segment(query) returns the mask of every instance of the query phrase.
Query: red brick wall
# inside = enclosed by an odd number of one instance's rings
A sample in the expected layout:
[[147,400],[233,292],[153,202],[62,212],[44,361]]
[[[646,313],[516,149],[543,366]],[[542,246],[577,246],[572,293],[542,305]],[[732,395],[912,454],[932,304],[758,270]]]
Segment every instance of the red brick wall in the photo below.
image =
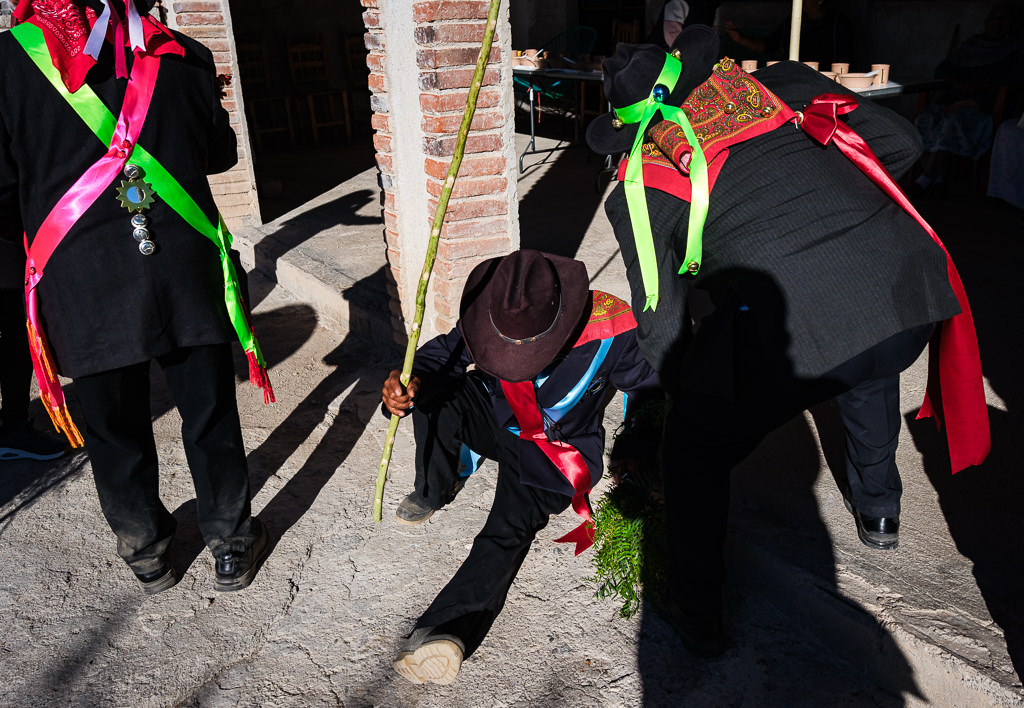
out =
[[251,163],[251,151],[238,82],[237,62],[227,0],[175,0],[172,4],[165,1],[165,7],[169,4],[169,24],[183,33],[203,43],[212,51],[217,66],[216,73],[232,75],[233,84],[226,88],[223,103],[228,112],[238,140],[239,163],[228,172],[211,176],[210,181],[216,202],[228,226],[252,225],[261,223],[254,176]]
[[[394,187],[397,167],[391,149],[395,131],[387,84],[387,41],[415,41],[419,94],[419,114],[424,135],[421,164],[400,166],[402,170],[416,170],[429,196],[427,213],[423,213],[423,234],[429,234],[437,202],[450,165],[484,31],[489,2],[434,0],[413,3],[413,37],[392,37],[382,25],[381,0],[362,0],[371,75],[374,140],[384,193],[384,214],[388,261],[396,296],[405,304],[406,318],[411,318],[415,292],[404,292],[402,269],[409,268],[419,274],[423,263],[403,261]],[[509,252],[512,247],[505,112],[502,103],[502,56],[496,39],[482,85],[466,149],[445,220],[431,282],[433,320],[424,322],[424,332],[449,330],[458,318],[458,305],[466,276],[479,261]],[[499,32],[508,26],[499,19]],[[400,306],[392,309],[400,317]]]

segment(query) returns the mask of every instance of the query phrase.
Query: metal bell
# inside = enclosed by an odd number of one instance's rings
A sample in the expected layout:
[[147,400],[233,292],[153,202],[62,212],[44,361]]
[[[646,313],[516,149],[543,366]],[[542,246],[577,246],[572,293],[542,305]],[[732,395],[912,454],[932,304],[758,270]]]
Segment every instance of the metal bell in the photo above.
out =
[[130,180],[138,179],[141,175],[141,169],[136,165],[130,163],[125,165],[123,169],[123,174]]
[[617,117],[613,117],[611,122],[613,127],[617,130],[622,128],[624,125],[623,121]]
[[681,51],[678,49],[673,49],[670,53],[671,56],[677,59],[681,60]]
[[144,255],[148,256],[153,254],[156,250],[156,246],[154,242],[150,240],[144,240],[139,243],[139,251]]
[[696,261],[692,261],[688,263],[687,268],[688,272],[692,273],[696,273],[700,268],[700,264]]
[[149,240],[150,233],[147,228],[141,227],[136,227],[133,232],[133,236],[137,241],[141,242]]
[[148,224],[148,217],[143,214],[139,213],[140,214],[134,214],[131,219],[131,222],[134,227],[146,227]]

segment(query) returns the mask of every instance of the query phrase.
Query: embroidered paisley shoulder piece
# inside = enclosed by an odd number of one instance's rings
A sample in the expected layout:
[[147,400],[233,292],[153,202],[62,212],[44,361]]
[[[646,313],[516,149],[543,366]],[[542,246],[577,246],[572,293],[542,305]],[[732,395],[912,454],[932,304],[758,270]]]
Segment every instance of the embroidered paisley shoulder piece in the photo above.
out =
[[[766,87],[728,58],[723,58],[714,68],[712,75],[689,95],[682,106],[702,147],[708,164],[709,185],[711,189],[728,155],[728,147],[771,131],[795,118],[795,113]],[[682,129],[672,121],[662,121],[648,129],[648,138],[641,150],[646,185],[689,201],[690,191],[688,168],[692,150]],[[619,167],[619,180],[623,179],[627,161],[623,160]]]

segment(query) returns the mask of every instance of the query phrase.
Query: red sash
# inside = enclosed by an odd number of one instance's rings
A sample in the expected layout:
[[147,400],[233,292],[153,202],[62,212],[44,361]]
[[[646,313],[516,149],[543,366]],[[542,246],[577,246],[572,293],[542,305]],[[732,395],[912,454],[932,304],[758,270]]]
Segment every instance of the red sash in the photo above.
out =
[[[594,543],[594,527],[587,495],[591,488],[589,468],[581,454],[569,443],[549,440],[545,432],[543,416],[537,401],[534,381],[514,383],[500,381],[502,389],[521,430],[520,438],[534,442],[570,483],[574,490],[571,506],[584,521],[576,528],[555,541],[559,543],[571,542],[576,544],[575,555],[579,555]],[[592,291],[592,310],[587,325],[579,338],[573,346],[577,347],[592,341],[609,338],[636,328],[636,322],[628,305],[620,299],[599,291]]]
[[832,142],[867,176],[916,220],[946,254],[949,280],[961,308],[961,313],[942,322],[931,342],[927,390],[918,418],[934,415],[939,426],[945,423],[952,471],[956,472],[984,461],[990,451],[991,441],[978,345],[971,311],[963,285],[950,255],[934,231],[920,215],[896,184],[865,141],[837,117],[855,110],[858,101],[850,95],[825,94],[814,98],[797,121],[806,133],[824,145]]

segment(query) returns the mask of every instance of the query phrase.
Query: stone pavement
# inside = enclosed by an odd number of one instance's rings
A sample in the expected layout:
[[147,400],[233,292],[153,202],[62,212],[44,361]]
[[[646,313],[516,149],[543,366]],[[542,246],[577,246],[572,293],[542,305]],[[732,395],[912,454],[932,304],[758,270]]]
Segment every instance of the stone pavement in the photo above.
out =
[[[1010,272],[1021,264],[1020,216],[976,198],[923,205],[955,256],[974,306],[988,381],[995,449],[986,465],[950,476],[941,438],[930,421],[913,420],[925,385],[922,360],[903,379],[905,426],[899,454],[905,488],[901,549],[886,554],[862,547],[830,473],[842,455],[836,413],[827,405],[796,419],[766,441],[735,474],[727,612],[733,647],[717,661],[695,661],[652,612],[624,621],[612,602],[595,599],[588,557],[551,542],[576,524],[569,513],[555,518],[539,536],[490,635],[451,686],[412,686],[393,674],[389,663],[418,614],[458,567],[486,514],[496,472],[488,462],[452,505],[421,527],[398,526],[392,510],[413,482],[411,430],[400,428],[381,524],[370,521],[370,501],[386,420],[377,413],[380,384],[402,353],[388,344],[380,218],[374,171],[368,167],[266,226],[236,234],[243,256],[285,287],[254,274],[255,325],[270,361],[279,403],[265,407],[255,389],[240,381],[239,395],[256,512],[271,529],[276,548],[249,590],[226,595],[213,592],[211,562],[196,531],[194,495],[177,432],[180,420],[155,373],[154,416],[165,502],[180,524],[174,560],[185,576],[176,589],[145,598],[115,553],[113,538],[100,514],[83,452],[53,464],[19,461],[0,465],[0,705],[173,706],[415,706],[1022,705],[1019,673],[1024,660],[1019,593],[1024,572],[1024,479],[1018,472],[1024,452],[1024,381],[1018,372],[1021,297]],[[598,163],[574,148],[554,154],[520,180],[522,243],[584,259],[598,288],[626,295],[621,263],[592,180]],[[609,422],[622,412],[617,398],[609,408]]]

